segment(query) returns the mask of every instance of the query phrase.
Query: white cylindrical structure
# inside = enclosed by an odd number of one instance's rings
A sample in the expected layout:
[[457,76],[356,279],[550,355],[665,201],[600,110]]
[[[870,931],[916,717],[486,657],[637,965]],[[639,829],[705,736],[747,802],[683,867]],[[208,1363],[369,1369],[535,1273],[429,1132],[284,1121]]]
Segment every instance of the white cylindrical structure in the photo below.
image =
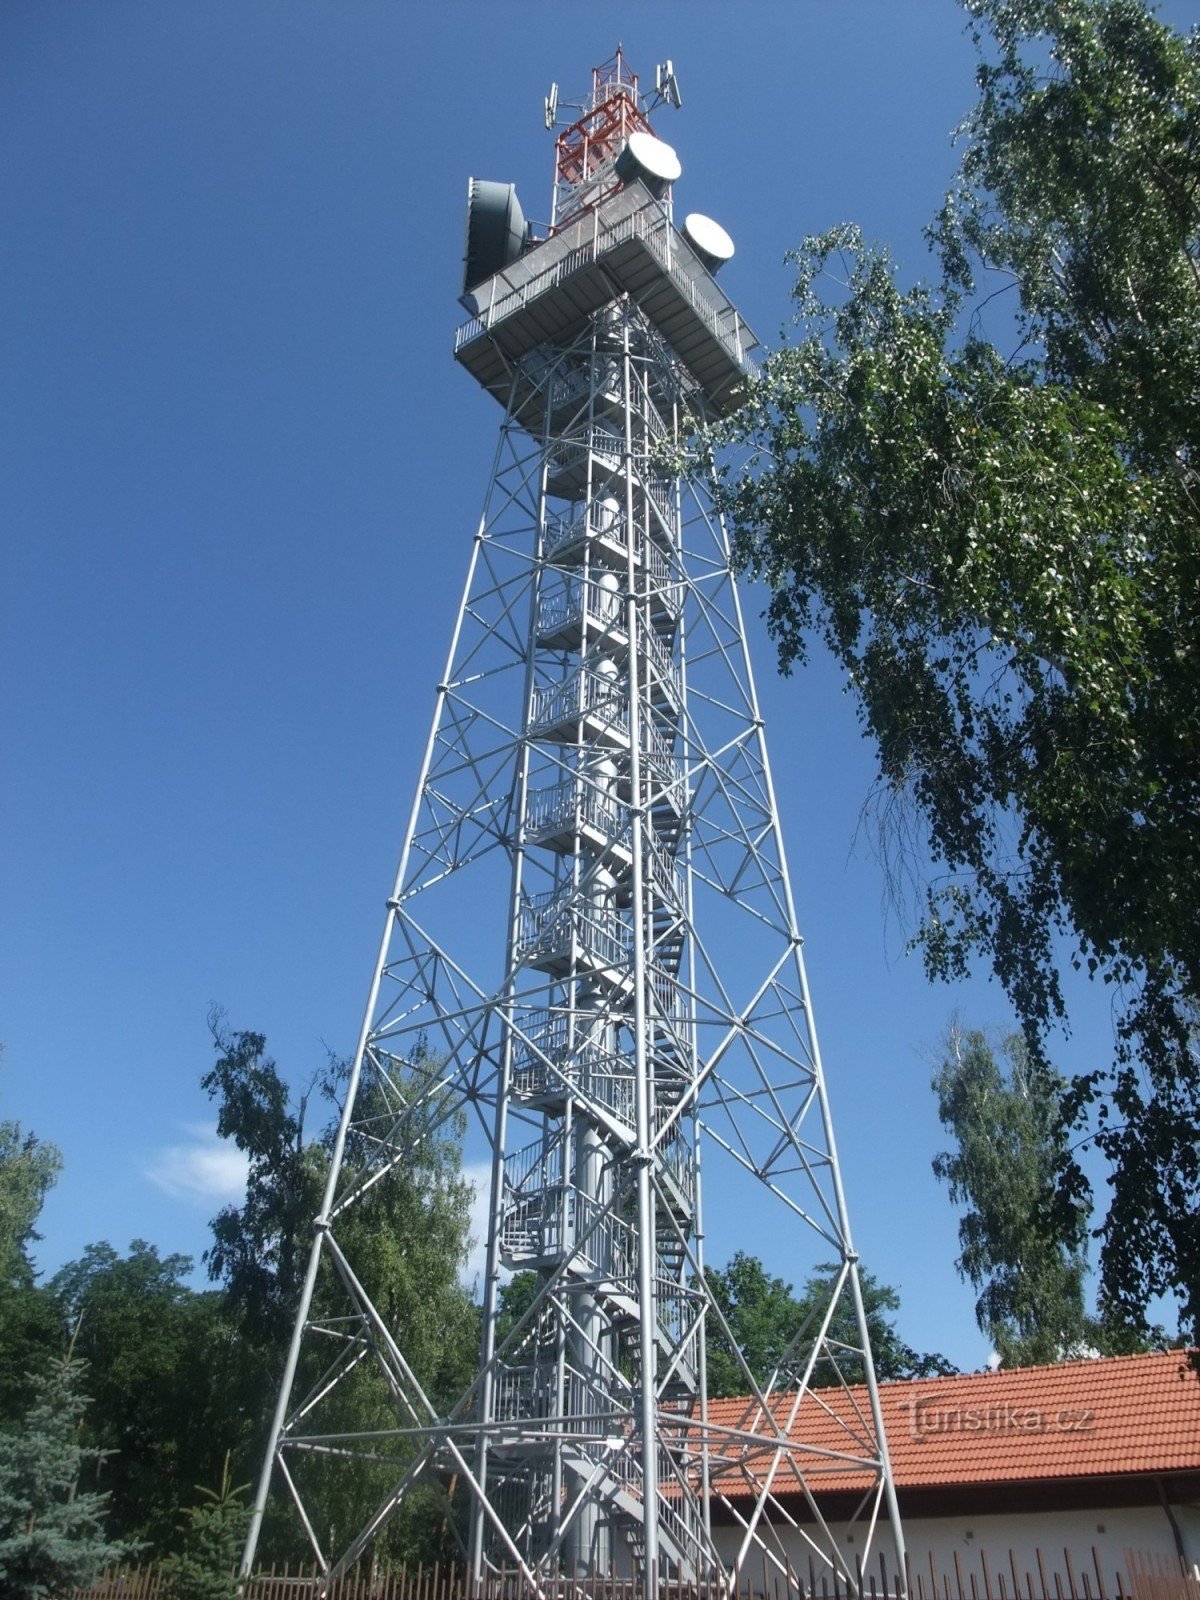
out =
[[682,230],[683,234],[709,271],[715,274],[735,253],[734,244],[727,231],[711,218],[703,214],[692,212],[685,217]]

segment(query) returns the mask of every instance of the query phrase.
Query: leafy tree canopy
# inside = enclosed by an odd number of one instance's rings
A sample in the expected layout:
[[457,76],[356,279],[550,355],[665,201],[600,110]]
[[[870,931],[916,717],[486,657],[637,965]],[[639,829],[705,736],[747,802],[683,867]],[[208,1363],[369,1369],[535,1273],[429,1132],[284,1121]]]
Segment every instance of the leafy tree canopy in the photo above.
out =
[[67,1337],[57,1306],[37,1285],[29,1247],[40,1237],[35,1229],[46,1196],[61,1170],[62,1160],[58,1149],[10,1120],[0,1122],[0,1423],[17,1418],[32,1398],[30,1373],[43,1363],[48,1352],[66,1349]]
[[22,1130],[15,1121],[0,1122],[0,1278],[3,1282],[32,1281],[32,1270],[28,1257],[28,1245],[38,1237],[35,1226],[47,1193],[56,1180],[62,1164],[57,1148]]
[[65,1325],[74,1331],[74,1350],[87,1361],[92,1400],[87,1413],[85,1436],[104,1458],[99,1481],[110,1494],[112,1527],[120,1534],[149,1538],[159,1550],[171,1544],[180,1507],[198,1478],[216,1478],[223,1450],[238,1434],[236,1360],[231,1360],[230,1331],[222,1322],[218,1295],[198,1292],[187,1282],[193,1263],[186,1255],[160,1256],[154,1246],[136,1239],[123,1258],[106,1242],[89,1246],[80,1259],[63,1267],[47,1286]]
[[[294,1099],[259,1033],[231,1031],[215,1018],[216,1061],[203,1081],[218,1104],[218,1129],[250,1156],[245,1200],[214,1218],[209,1271],[220,1287],[200,1292],[191,1283],[192,1261],[136,1239],[123,1257],[107,1242],[91,1245],[44,1286],[35,1284],[18,1248],[14,1282],[0,1282],[0,1423],[20,1434],[31,1397],[40,1405],[45,1384],[28,1376],[47,1350],[73,1348],[88,1364],[93,1400],[78,1403],[75,1476],[85,1497],[103,1488],[107,1519],[115,1534],[147,1541],[158,1556],[174,1550],[171,1581],[180,1596],[224,1585],[224,1557],[245,1531],[240,1492],[229,1488],[229,1461],[239,1480],[258,1473],[329,1162],[332,1127],[311,1135],[306,1128],[306,1098]],[[450,1127],[417,1139],[408,1159],[351,1208],[338,1230],[378,1308],[400,1334],[428,1392],[440,1398],[465,1388],[478,1356],[478,1313],[457,1280],[467,1241],[470,1197]],[[337,1397],[346,1426],[387,1426],[394,1409],[385,1384],[372,1363],[363,1363]],[[441,1503],[415,1509],[408,1526],[389,1528],[389,1556],[433,1552],[445,1534]],[[348,1521],[384,1491],[380,1485],[354,1482],[317,1503],[326,1530]],[[353,1183],[380,1141],[352,1133],[343,1179]],[[289,1529],[270,1526],[266,1548],[285,1560],[307,1556]],[[336,1287],[325,1273],[318,1282],[316,1311],[335,1310]],[[330,1097],[340,1100],[343,1068],[335,1061],[320,1084]],[[18,1234],[29,1238],[37,1209],[26,1206]],[[312,1362],[328,1356],[310,1349],[300,1382],[313,1381]],[[363,1101],[364,1125],[371,1124],[370,1088]],[[196,1491],[193,1485],[220,1483],[221,1491]],[[28,1143],[21,1135],[11,1146],[20,1155]]]
[[212,1222],[214,1242],[206,1256],[210,1277],[223,1285],[226,1301],[247,1337],[276,1346],[287,1338],[307,1260],[312,1220],[317,1215],[326,1169],[321,1147],[305,1137],[307,1093],[294,1102],[288,1087],[267,1051],[264,1034],[228,1030],[220,1012],[209,1017],[218,1059],[200,1082],[218,1107],[218,1136],[231,1139],[250,1161],[243,1205],[225,1207]]
[[50,1353],[66,1351],[69,1341],[69,1333],[57,1303],[44,1287],[35,1284],[19,1283],[0,1286],[0,1427],[16,1421],[24,1411],[33,1396],[32,1375]]
[[[759,1385],[765,1384],[824,1313],[837,1272],[833,1266],[823,1266],[808,1281],[798,1297],[786,1281],[768,1273],[760,1259],[739,1250],[723,1269],[705,1268],[706,1283],[742,1354],[739,1361],[725,1336],[710,1322],[707,1343],[708,1393],[714,1397],[745,1394],[749,1389],[742,1359]],[[862,1291],[874,1363],[878,1378],[923,1377],[949,1373],[957,1370],[941,1355],[918,1355],[899,1337],[891,1317],[900,1308],[897,1292],[861,1272]],[[859,1340],[850,1303],[840,1297],[829,1331],[833,1342],[857,1347]],[[853,1357],[841,1365],[841,1376],[852,1382],[862,1380],[861,1365]],[[819,1365],[812,1378],[817,1385],[839,1382],[839,1374]]]
[[[768,615],[785,671],[820,637],[846,668],[865,730],[878,749],[884,847],[897,882],[924,858],[906,847],[915,833],[933,858],[918,937],[931,976],[963,976],[976,956],[987,958],[1017,1011],[1032,1060],[1044,1060],[1046,1034],[1064,1016],[1060,951],[1112,987],[1118,1022],[1115,1063],[1072,1084],[1061,1114],[1097,1139],[1112,1174],[1101,1261],[1105,1297],[1129,1321],[1144,1316],[1148,1296],[1172,1288],[1200,1337],[1200,1064],[1194,1028],[1200,985],[1200,695],[1200,43],[1161,24],[1139,0],[964,0],[981,54],[979,102],[965,124],[961,175],[929,233],[941,268],[935,285],[902,289],[888,255],[847,227],[805,242],[796,255],[798,340],[776,356],[725,435],[750,447],[753,470],[725,481],[740,561],[772,587]],[[1064,1156],[1059,1180],[1068,1204],[1091,1199],[1082,1170]],[[1007,337],[990,342],[983,320],[998,315]]]
[[1021,1035],[1009,1036],[996,1053],[984,1033],[951,1028],[933,1080],[942,1124],[954,1135],[956,1148],[934,1158],[934,1173],[949,1186],[951,1200],[965,1209],[959,1227],[959,1271],[980,1292],[975,1316],[1006,1366],[1056,1361],[1094,1351],[1113,1355],[1144,1346],[1137,1330],[1123,1326],[1116,1315],[1102,1306],[1100,1316],[1089,1315],[1085,1301],[1087,1213],[1083,1204],[1064,1195],[1056,1179],[1068,1153],[1060,1109],[1063,1081],[1031,1056]]
[[[309,1095],[294,1100],[260,1033],[230,1030],[215,1016],[216,1065],[201,1081],[218,1105],[218,1131],[250,1156],[245,1201],[222,1211],[213,1221],[214,1244],[207,1257],[210,1275],[222,1285],[224,1310],[241,1337],[237,1381],[250,1427],[234,1459],[239,1476],[258,1472],[329,1168],[335,1122],[313,1137],[304,1126]],[[338,1242],[377,1309],[403,1345],[407,1360],[435,1404],[466,1388],[478,1358],[478,1313],[458,1279],[469,1241],[470,1184],[462,1177],[457,1123],[431,1103],[406,1127],[404,1149],[389,1156],[398,1116],[375,1075],[363,1078],[345,1148],[340,1198],[383,1162],[386,1180],[362,1185],[362,1193],[338,1217]],[[296,1466],[307,1508],[328,1545],[336,1544],[389,1486],[391,1469],[344,1465],[339,1476],[320,1460]],[[323,1424],[348,1430],[386,1428],[395,1415],[394,1400],[377,1365],[364,1360],[324,1403]],[[400,1559],[436,1554],[444,1520],[440,1503],[422,1504],[418,1495],[402,1517],[393,1519],[376,1545],[377,1554]],[[277,1495],[270,1504],[260,1549],[287,1560],[309,1553],[295,1542],[296,1524]],[[344,1290],[326,1258],[315,1288],[313,1317],[346,1314]],[[296,1392],[303,1393],[328,1363],[328,1351],[310,1343],[302,1353]],[[325,1098],[339,1105],[345,1092],[346,1064],[333,1059],[319,1084]]]
[[37,1239],[36,1224],[47,1194],[57,1179],[62,1165],[61,1154],[57,1148],[25,1130],[14,1120],[0,1121],[0,1286],[33,1284],[33,1272],[28,1253],[28,1246]]

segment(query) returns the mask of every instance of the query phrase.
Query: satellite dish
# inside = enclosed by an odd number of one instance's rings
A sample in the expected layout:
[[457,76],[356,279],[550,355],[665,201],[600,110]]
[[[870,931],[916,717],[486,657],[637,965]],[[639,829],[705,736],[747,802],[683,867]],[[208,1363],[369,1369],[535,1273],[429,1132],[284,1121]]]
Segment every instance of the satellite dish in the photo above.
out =
[[474,179],[469,179],[464,272],[464,294],[518,258],[531,241],[531,226],[526,222],[513,185]]
[[682,229],[684,236],[711,274],[715,274],[723,264],[733,257],[735,249],[731,236],[715,221],[704,214],[690,213],[685,217]]
[[679,179],[682,169],[675,151],[670,145],[647,132],[638,130],[632,133],[617,158],[615,165],[616,174],[625,184],[639,177],[655,195],[661,195],[668,185]]

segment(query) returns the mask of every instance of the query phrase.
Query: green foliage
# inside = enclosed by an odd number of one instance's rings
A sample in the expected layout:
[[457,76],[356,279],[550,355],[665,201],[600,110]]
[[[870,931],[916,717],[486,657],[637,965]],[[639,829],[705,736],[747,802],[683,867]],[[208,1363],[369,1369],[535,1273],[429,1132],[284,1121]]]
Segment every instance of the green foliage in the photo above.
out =
[[[66,1346],[69,1329],[88,1364],[94,1396],[78,1434],[77,1476],[88,1489],[102,1483],[114,1533],[147,1540],[158,1555],[177,1547],[172,1564],[178,1594],[203,1593],[201,1571],[223,1572],[226,1543],[240,1544],[245,1521],[228,1470],[249,1478],[259,1469],[327,1171],[333,1130],[306,1137],[304,1100],[294,1103],[261,1035],[228,1031],[217,1023],[217,1062],[203,1082],[218,1103],[218,1129],[250,1157],[246,1199],[217,1216],[208,1265],[220,1288],[200,1293],[188,1283],[192,1261],[135,1240],[124,1258],[105,1242],[91,1246],[42,1289],[23,1269],[0,1292],[0,1417],[17,1417],[30,1390],[28,1367],[47,1347]],[[357,1202],[339,1226],[339,1240],[431,1396],[441,1403],[467,1386],[478,1356],[478,1313],[457,1281],[467,1242],[470,1189],[462,1178],[453,1122],[444,1126],[431,1106],[424,1135],[417,1129],[404,1164]],[[363,1362],[337,1394],[338,1421],[349,1427],[387,1426],[394,1415],[393,1399],[375,1363]],[[384,1555],[437,1555],[447,1530],[441,1500],[430,1494],[388,1530]],[[383,1488],[359,1474],[325,1490],[314,1502],[325,1534],[346,1527]],[[307,1556],[292,1526],[271,1525],[264,1549],[287,1560]],[[343,1181],[355,1182],[371,1158],[371,1141],[359,1131],[349,1141]],[[317,1283],[316,1312],[344,1310],[329,1271]],[[197,1483],[223,1484],[182,1515]],[[306,1350],[299,1382],[311,1381],[321,1352]],[[333,1063],[323,1088],[339,1099],[341,1067]],[[362,1108],[369,1124],[372,1092],[368,1085]]]
[[[446,1404],[468,1385],[478,1361],[479,1318],[459,1280],[468,1250],[473,1189],[461,1173],[461,1143],[466,1120],[435,1098],[425,1101],[404,1089],[420,1082],[393,1065],[386,1095],[377,1074],[364,1074],[359,1088],[354,1125],[348,1134],[341,1184],[342,1195],[358,1184],[361,1174],[379,1167],[378,1127],[392,1128],[390,1169],[385,1182],[378,1182],[347,1210],[337,1232],[341,1246],[388,1327],[399,1336],[405,1357],[435,1404]],[[345,1069],[336,1065],[327,1092],[336,1103],[343,1099]],[[392,1099],[396,1091],[413,1106],[399,1127]]]
[[[91,1246],[44,1287],[35,1286],[26,1251],[44,1194],[58,1167],[58,1154],[9,1123],[0,1127],[0,1249],[8,1249],[6,1275],[0,1275],[0,1419],[17,1419],[33,1394],[32,1422],[0,1441],[0,1509],[12,1516],[14,1573],[92,1549],[83,1536],[105,1506],[115,1533],[148,1540],[157,1554],[179,1545],[170,1567],[180,1600],[226,1593],[227,1555],[244,1537],[245,1512],[228,1476],[230,1458],[245,1477],[258,1471],[328,1169],[333,1127],[314,1138],[305,1135],[305,1098],[295,1103],[260,1034],[231,1032],[213,1018],[217,1062],[202,1081],[218,1104],[218,1131],[249,1155],[245,1203],[225,1208],[214,1221],[208,1266],[221,1289],[198,1293],[187,1281],[192,1261],[135,1240],[124,1258],[105,1242]],[[457,1280],[468,1242],[470,1187],[461,1176],[456,1123],[433,1101],[388,1180],[370,1187],[339,1223],[339,1240],[431,1398],[441,1404],[467,1386],[478,1356],[478,1313]],[[28,1371],[47,1348],[66,1344],[69,1329],[90,1369],[95,1397],[82,1424],[73,1412],[69,1465],[80,1521],[40,1513],[31,1532],[18,1476],[44,1470],[45,1382]],[[395,1414],[394,1400],[376,1364],[363,1361],[336,1395],[337,1422],[349,1428],[386,1427]],[[386,1556],[437,1556],[448,1534],[442,1498],[431,1491],[390,1527],[380,1550]],[[391,1466],[348,1475],[313,1501],[324,1534],[347,1528],[394,1474]],[[370,1125],[389,1113],[368,1082],[343,1169],[344,1185],[358,1182],[380,1147]],[[289,1559],[307,1555],[290,1531],[270,1527],[265,1548]],[[340,1310],[337,1286],[327,1268],[317,1284],[316,1312]],[[218,1481],[223,1485],[179,1517],[194,1484]],[[323,1088],[340,1099],[342,1067],[333,1062]],[[311,1382],[320,1353],[307,1350],[299,1382]],[[101,1565],[118,1548],[99,1543]]]
[[75,1358],[57,1361],[34,1379],[32,1401],[19,1426],[0,1432],[0,1592],[14,1600],[40,1600],[44,1596],[59,1596],[88,1581],[98,1570],[129,1555],[129,1546],[109,1541],[104,1532],[107,1495],[79,1490],[80,1475],[101,1453],[81,1443],[80,1416],[89,1402],[79,1391],[85,1364]]
[[33,1371],[44,1362],[47,1351],[66,1350],[69,1334],[58,1304],[44,1287],[30,1283],[0,1284],[0,1427],[12,1422],[21,1415],[32,1397]]
[[1011,274],[1019,292],[1020,332],[1042,352],[1047,378],[1086,395],[1114,415],[1137,468],[1153,476],[1189,461],[1197,424],[1194,396],[1200,371],[1196,173],[1200,172],[1200,63],[1196,37],[1181,38],[1138,0],[970,0],[977,44],[993,56],[979,67],[980,101],[964,127],[967,144],[959,180],[935,231],[948,272],[959,287],[973,289],[980,268]]
[[[323,1148],[304,1135],[308,1092],[295,1102],[260,1033],[228,1030],[220,1012],[209,1015],[217,1062],[200,1080],[218,1110],[217,1130],[248,1156],[247,1186],[242,1205],[228,1205],[212,1220],[213,1244],[205,1255],[209,1276],[218,1283],[222,1319],[232,1336],[231,1358],[225,1369],[228,1420],[216,1439],[222,1450],[231,1450],[236,1476],[254,1478],[261,1463],[311,1243],[311,1224],[318,1210],[327,1167]],[[278,1533],[271,1522],[266,1529],[266,1547],[286,1561],[309,1553],[288,1540],[292,1529]],[[193,1473],[189,1481],[212,1480],[212,1472]]]
[[1085,1311],[1087,1217],[1082,1205],[1063,1206],[1055,1179],[1066,1152],[1058,1104],[1065,1084],[1032,1059],[1019,1036],[1011,1036],[1001,1047],[1009,1068],[1006,1075],[983,1033],[954,1029],[945,1040],[944,1055],[933,1080],[941,1121],[954,1135],[957,1150],[940,1154],[933,1163],[935,1174],[949,1186],[951,1201],[966,1208],[959,1225],[959,1272],[981,1291],[976,1307],[977,1321],[1007,1366],[1053,1361],[1084,1353],[1093,1335]]
[[218,1490],[198,1487],[199,1503],[186,1508],[180,1531],[182,1547],[161,1564],[168,1600],[233,1600],[237,1590],[236,1574],[251,1515],[245,1498],[250,1485],[231,1486],[229,1479],[229,1459],[226,1455]]
[[46,1196],[61,1169],[61,1156],[56,1147],[40,1140],[33,1133],[24,1133],[15,1121],[0,1122],[0,1281],[7,1283],[20,1279],[32,1280],[28,1258],[28,1245],[37,1238],[35,1225]]
[[89,1246],[80,1259],[63,1267],[48,1285],[65,1324],[77,1329],[74,1347],[87,1361],[93,1395],[86,1422],[86,1439],[106,1456],[101,1480],[111,1496],[111,1524],[118,1534],[148,1538],[157,1550],[170,1544],[181,1506],[198,1478],[215,1478],[223,1452],[240,1431],[236,1413],[230,1414],[228,1383],[236,1364],[215,1293],[199,1294],[185,1282],[193,1263],[183,1255],[160,1257],[155,1247],[136,1239],[123,1259],[107,1242]]
[[[725,432],[757,451],[757,470],[726,481],[740,561],[771,584],[769,619],[786,671],[818,635],[843,663],[880,762],[880,823],[894,880],[926,870],[918,836],[932,859],[919,938],[931,976],[960,977],[982,955],[1004,985],[1035,1060],[1064,1009],[1058,962],[1064,939],[1077,964],[1112,985],[1120,1008],[1115,1066],[1079,1080],[1063,1107],[1110,1157],[1112,1193],[1101,1260],[1106,1297],[1128,1317],[1143,1314],[1148,1293],[1174,1288],[1200,1331],[1200,1172],[1196,1153],[1200,1076],[1191,1023],[1200,986],[1200,835],[1195,826],[1200,770],[1200,510],[1196,469],[1200,424],[1200,45],[1175,34],[1133,0],[968,0],[984,60],[959,180],[931,232],[943,270],[935,288],[901,289],[889,258],[848,227],[806,242],[796,256],[799,342],[772,358],[744,413]],[[983,337],[981,298],[997,276],[1011,291],[1015,351],[1003,352]],[[1080,1167],[1065,1160],[1060,1175],[1067,1206],[1090,1198]]]
[[250,1160],[244,1204],[225,1207],[211,1223],[215,1242],[205,1256],[211,1278],[222,1283],[226,1303],[246,1338],[276,1348],[287,1340],[307,1261],[312,1221],[319,1207],[326,1167],[320,1146],[306,1140],[304,1125],[308,1094],[295,1103],[274,1061],[266,1053],[265,1035],[247,1031],[229,1032],[219,1012],[209,1016],[218,1061],[200,1081],[218,1107],[218,1136],[230,1139]]
[[15,1420],[32,1400],[32,1370],[43,1363],[47,1351],[66,1347],[68,1333],[53,1299],[36,1284],[28,1247],[39,1238],[35,1228],[46,1196],[61,1170],[62,1160],[57,1148],[22,1130],[16,1121],[0,1121],[0,1424]]
[[[468,1385],[478,1357],[478,1312],[457,1280],[468,1244],[471,1188],[461,1175],[460,1124],[435,1101],[423,1103],[399,1136],[396,1110],[374,1075],[365,1074],[346,1144],[339,1200],[361,1183],[363,1192],[338,1216],[337,1241],[432,1402],[441,1405]],[[224,1310],[242,1338],[238,1382],[250,1424],[236,1460],[238,1473],[253,1473],[260,1463],[329,1167],[334,1124],[315,1139],[304,1136],[306,1097],[295,1105],[261,1034],[230,1031],[214,1019],[217,1065],[202,1081],[218,1105],[218,1131],[251,1157],[245,1203],[225,1209],[213,1222],[215,1243],[207,1258],[211,1276],[222,1284]],[[395,1481],[396,1468],[345,1461],[336,1472],[323,1458],[296,1464],[297,1480],[320,1537],[331,1546],[348,1537],[366,1506],[378,1502]],[[362,1360],[322,1404],[321,1424],[330,1431],[386,1428],[396,1420],[395,1401],[378,1363]],[[441,1553],[446,1521],[439,1496],[415,1494],[375,1543],[376,1554],[392,1559],[420,1559]],[[294,1520],[276,1496],[270,1503],[259,1552],[285,1560],[307,1556]],[[344,1315],[348,1308],[343,1287],[326,1255],[315,1287],[312,1317]],[[328,1363],[328,1348],[311,1341],[302,1351],[295,1393],[304,1393]],[[345,1086],[345,1064],[332,1061],[321,1088],[332,1102],[340,1104]],[[387,1180],[368,1186],[361,1180],[383,1160],[389,1168]]]
[[[707,1342],[707,1386],[710,1397],[746,1394],[749,1388],[742,1360],[760,1387],[780,1368],[793,1368],[803,1360],[839,1281],[836,1267],[824,1265],[809,1279],[798,1298],[785,1280],[769,1274],[759,1259],[739,1250],[724,1269],[705,1268],[705,1281],[741,1352],[740,1361],[714,1321],[710,1321]],[[939,1355],[918,1355],[899,1337],[890,1316],[900,1309],[896,1291],[875,1281],[868,1272],[859,1273],[875,1371],[879,1378],[923,1377],[954,1372],[953,1366]],[[828,1360],[819,1360],[812,1372],[815,1386],[863,1381],[862,1359],[851,1352],[861,1345],[852,1301],[842,1293],[829,1320],[828,1340],[840,1350],[836,1371]]]
[[61,1154],[56,1147],[23,1130],[16,1121],[0,1121],[0,1286],[33,1284],[33,1274],[28,1255],[28,1245],[37,1239],[36,1223],[48,1192],[55,1182],[62,1166]]
[[514,1273],[510,1280],[500,1287],[497,1323],[497,1344],[502,1343],[521,1320],[532,1305],[540,1289],[542,1280],[541,1275],[535,1271],[526,1269]]
[[1071,1119],[1078,1122],[1091,1103],[1100,1102],[1094,1141],[1109,1161],[1114,1198],[1102,1232],[1103,1298],[1111,1324],[1126,1331],[1122,1348],[1162,1341],[1162,1330],[1147,1322],[1145,1310],[1149,1297],[1179,1292],[1192,1343],[1200,1343],[1200,1155],[1197,1110],[1200,1105],[1200,1039],[1196,1009],[1191,1004],[1189,1025],[1170,1018],[1139,1060],[1126,1053],[1113,1074],[1089,1074],[1076,1081],[1068,1098]]
[[[723,1314],[753,1376],[761,1386],[770,1379],[805,1320],[805,1312],[788,1282],[768,1274],[759,1259],[739,1250],[723,1269],[706,1268],[704,1273],[709,1293]],[[707,1389],[712,1398],[740,1394],[748,1391],[745,1373],[728,1343],[711,1324],[707,1339]]]

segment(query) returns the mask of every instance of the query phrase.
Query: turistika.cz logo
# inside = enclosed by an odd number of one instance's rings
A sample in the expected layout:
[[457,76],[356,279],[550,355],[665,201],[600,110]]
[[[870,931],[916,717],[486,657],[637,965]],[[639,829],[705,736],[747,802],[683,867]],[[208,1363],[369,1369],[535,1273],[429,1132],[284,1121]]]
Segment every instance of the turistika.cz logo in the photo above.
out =
[[903,1401],[902,1405],[908,1411],[910,1436],[915,1439],[953,1435],[1037,1435],[1055,1432],[1066,1433],[1083,1433],[1095,1431],[1094,1411],[1086,1408],[1063,1408],[1052,1411],[1005,1401],[982,1406],[952,1405],[932,1395]]

